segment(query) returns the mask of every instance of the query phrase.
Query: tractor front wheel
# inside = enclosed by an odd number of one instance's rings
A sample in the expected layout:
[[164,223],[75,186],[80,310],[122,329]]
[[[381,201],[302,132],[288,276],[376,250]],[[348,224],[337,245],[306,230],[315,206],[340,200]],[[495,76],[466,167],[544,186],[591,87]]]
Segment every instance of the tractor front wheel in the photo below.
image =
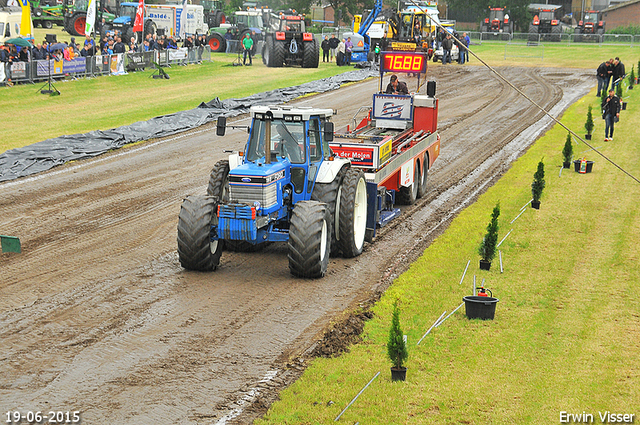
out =
[[329,211],[325,204],[313,201],[299,201],[294,207],[290,224],[288,248],[289,269],[294,276],[306,278],[319,278],[325,275],[329,260],[331,245],[331,219]]
[[216,236],[212,230],[217,228],[218,219],[216,214],[217,204],[215,197],[205,196],[189,196],[183,200],[178,219],[178,234],[177,239],[179,259],[182,267],[190,270],[203,271],[214,271],[219,264],[224,241],[211,238]]
[[417,197],[422,198],[426,194],[427,190],[427,180],[428,174],[429,160],[428,153],[425,152],[422,162],[421,166],[420,183],[418,188],[418,192]]
[[414,161],[414,170],[413,181],[411,185],[407,187],[403,186],[399,188],[397,199],[398,203],[406,205],[411,205],[415,203],[417,199],[418,195],[418,189],[420,181],[420,172],[419,168]]
[[361,169],[352,168],[348,169],[343,181],[340,204],[339,215],[340,219],[339,232],[339,242],[340,248],[344,257],[349,258],[355,257],[361,254],[363,249],[366,231],[367,211],[367,188],[364,173]]

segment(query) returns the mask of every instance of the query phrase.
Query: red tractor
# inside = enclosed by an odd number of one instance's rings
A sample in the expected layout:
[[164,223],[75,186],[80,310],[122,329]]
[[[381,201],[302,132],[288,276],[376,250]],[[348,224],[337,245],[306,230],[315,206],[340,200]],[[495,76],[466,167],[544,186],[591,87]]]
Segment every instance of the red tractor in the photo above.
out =
[[579,21],[574,33],[575,34],[574,39],[575,42],[588,41],[592,40],[598,42],[600,42],[605,30],[605,24],[599,11],[586,11],[582,20]]
[[528,38],[529,42],[537,42],[545,39],[550,41],[559,42],[561,41],[562,29],[560,22],[555,15],[557,9],[545,8],[540,8],[530,24],[529,29],[529,34]]
[[505,7],[498,7],[494,8],[490,7],[490,13],[488,18],[485,18],[481,26],[481,33],[494,33],[513,34],[513,24],[510,19],[508,12]]

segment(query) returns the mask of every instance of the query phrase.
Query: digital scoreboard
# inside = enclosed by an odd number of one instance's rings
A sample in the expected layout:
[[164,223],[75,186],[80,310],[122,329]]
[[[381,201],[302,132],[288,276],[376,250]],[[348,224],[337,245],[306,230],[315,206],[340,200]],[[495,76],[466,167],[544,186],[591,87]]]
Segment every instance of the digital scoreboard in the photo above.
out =
[[427,58],[424,53],[412,52],[384,52],[382,56],[381,67],[381,73],[389,72],[394,73],[425,73],[427,68]]

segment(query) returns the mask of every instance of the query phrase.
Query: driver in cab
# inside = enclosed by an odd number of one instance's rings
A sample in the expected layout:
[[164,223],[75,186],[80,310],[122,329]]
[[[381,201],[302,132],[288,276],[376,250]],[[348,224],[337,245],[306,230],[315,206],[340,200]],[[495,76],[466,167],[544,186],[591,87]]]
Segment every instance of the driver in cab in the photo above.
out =
[[395,75],[391,75],[389,84],[387,86],[385,93],[388,94],[397,94],[408,95],[409,93],[407,86],[404,82],[398,81],[398,77],[394,74]]

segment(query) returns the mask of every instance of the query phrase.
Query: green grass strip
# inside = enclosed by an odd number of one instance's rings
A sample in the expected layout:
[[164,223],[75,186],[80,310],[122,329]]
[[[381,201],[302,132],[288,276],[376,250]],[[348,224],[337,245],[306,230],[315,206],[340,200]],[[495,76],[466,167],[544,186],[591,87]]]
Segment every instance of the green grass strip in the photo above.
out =
[[[498,182],[456,218],[449,227],[402,276],[397,279],[373,308],[374,318],[366,323],[362,342],[337,359],[315,359],[300,379],[290,386],[257,424],[312,424],[330,423],[365,383],[379,370],[382,374],[339,420],[343,423],[382,424],[560,424],[560,412],[591,413],[598,422],[598,412],[640,413],[640,386],[636,385],[640,376],[640,247],[639,185],[578,143],[573,151],[595,161],[593,173],[583,175],[567,169],[558,177],[566,131],[556,126],[537,141]],[[640,126],[638,89],[624,94],[629,104],[616,128],[613,142],[604,142],[604,122],[597,116],[593,144],[634,175],[640,177]],[[452,311],[470,291],[474,273],[499,299],[495,321],[469,321],[462,308],[416,346],[418,340],[444,310]],[[402,328],[408,336],[409,352],[407,383],[391,382],[385,346],[391,321],[392,304],[400,299]],[[497,257],[489,272],[479,270],[477,250],[494,206],[499,200],[501,208],[499,239],[513,228],[501,248],[505,272],[501,275]],[[528,209],[514,224],[508,224],[530,198],[533,176],[539,159],[544,158],[547,183],[540,210]],[[570,107],[563,117],[564,124],[582,134],[588,104],[600,110],[594,91]],[[472,263],[461,286],[459,280],[469,258]]]
[[225,54],[213,54],[213,62],[205,62],[200,65],[178,66],[166,69],[171,78],[167,80],[151,79],[153,70],[149,69],[143,72],[135,72],[122,76],[108,76],[72,81],[57,81],[53,84],[62,92],[61,96],[42,95],[37,90],[43,83],[0,88],[0,113],[3,117],[3,136],[0,140],[0,152],[27,145],[61,135],[83,133],[100,129],[104,130],[196,107],[202,102],[206,102],[218,97],[222,99],[242,97],[275,89],[293,86],[339,74],[354,69],[349,67],[338,67],[334,64],[322,63],[316,69],[269,68],[263,65],[260,57],[255,58],[251,67],[237,67],[229,66],[237,55]]

